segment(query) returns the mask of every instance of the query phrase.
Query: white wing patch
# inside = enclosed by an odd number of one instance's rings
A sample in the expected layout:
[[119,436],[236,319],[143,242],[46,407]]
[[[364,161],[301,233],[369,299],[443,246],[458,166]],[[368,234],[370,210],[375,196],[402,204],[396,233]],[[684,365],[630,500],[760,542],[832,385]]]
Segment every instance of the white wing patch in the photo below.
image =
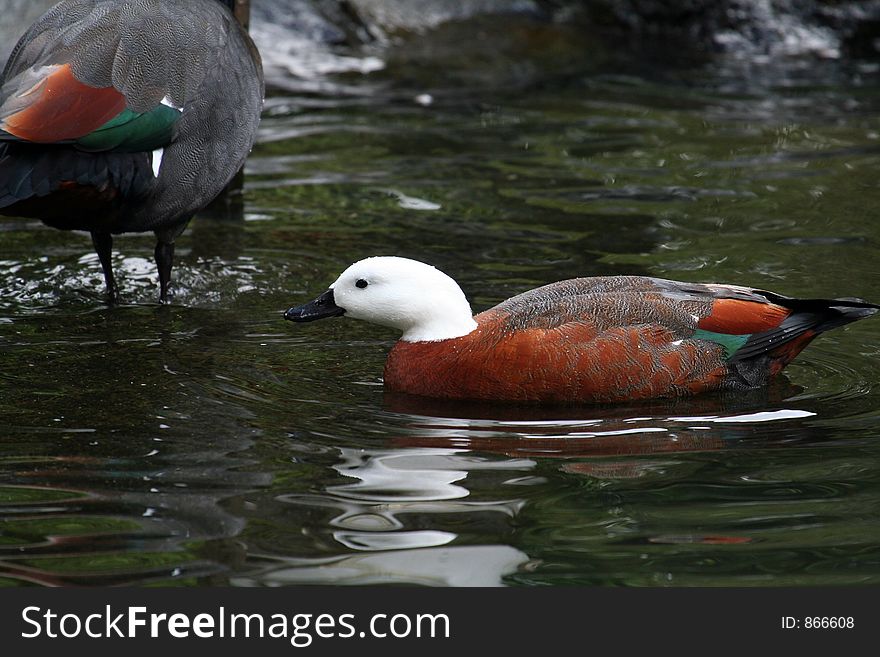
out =
[[152,152],[152,168],[155,178],[159,178],[160,169],[164,153],[164,148],[158,148]]
[[183,107],[179,107],[174,104],[167,95],[161,100],[161,104],[169,107],[178,111],[182,113],[183,111]]

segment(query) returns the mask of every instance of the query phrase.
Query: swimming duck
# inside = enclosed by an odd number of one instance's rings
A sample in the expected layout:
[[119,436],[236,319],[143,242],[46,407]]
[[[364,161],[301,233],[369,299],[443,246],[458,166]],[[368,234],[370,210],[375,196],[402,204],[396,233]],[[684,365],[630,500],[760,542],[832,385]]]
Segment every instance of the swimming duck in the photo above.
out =
[[747,390],[764,385],[820,333],[876,313],[879,306],[856,299],[796,299],[765,291],[732,285],[687,283],[639,276],[579,278],[557,282],[522,293],[474,317],[464,293],[452,278],[425,263],[398,257],[372,257],[353,264],[316,300],[287,310],[283,317],[297,323],[343,315],[398,329],[403,334],[388,355],[383,379],[388,390],[436,398],[544,402],[606,402],[691,395],[716,390]]
[[158,239],[155,251],[162,302],[167,300],[175,240],[193,215],[217,195],[241,167],[255,140],[264,93],[261,61],[253,42],[231,14],[234,0],[62,0],[34,23],[16,45],[0,78],[0,214],[37,218],[58,229],[90,231],[112,302],[119,298],[111,264],[112,234],[153,231]]

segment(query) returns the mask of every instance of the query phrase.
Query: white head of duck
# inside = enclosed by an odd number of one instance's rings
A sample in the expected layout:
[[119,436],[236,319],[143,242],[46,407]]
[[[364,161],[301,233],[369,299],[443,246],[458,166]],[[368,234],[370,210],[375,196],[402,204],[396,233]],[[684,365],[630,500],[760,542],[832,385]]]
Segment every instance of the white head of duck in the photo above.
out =
[[326,292],[312,302],[289,309],[284,316],[291,321],[304,322],[342,315],[397,329],[402,332],[401,340],[408,342],[439,341],[467,335],[477,328],[470,305],[461,289],[453,279],[434,267],[418,261],[394,256],[377,256],[358,261],[347,268],[329,288]]

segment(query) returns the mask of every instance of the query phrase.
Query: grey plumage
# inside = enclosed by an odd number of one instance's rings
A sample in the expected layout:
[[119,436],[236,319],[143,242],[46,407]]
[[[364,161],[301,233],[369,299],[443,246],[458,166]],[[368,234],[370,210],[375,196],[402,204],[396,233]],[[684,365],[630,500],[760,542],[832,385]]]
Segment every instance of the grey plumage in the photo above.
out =
[[706,286],[697,284],[692,285],[654,278],[637,276],[612,276],[571,279],[554,283],[528,291],[502,302],[497,308],[504,313],[510,331],[531,328],[551,328],[588,316],[602,328],[618,325],[659,322],[668,327],[675,327],[685,335],[691,335],[696,324],[695,316],[707,315],[711,307],[712,297]]
[[[163,154],[159,176],[151,176],[152,153],[87,153],[70,146],[66,150],[15,141],[0,141],[0,178],[14,170],[18,178],[16,191],[0,183],[0,213],[7,204],[9,213],[27,213],[60,228],[106,231],[113,234],[154,230],[165,243],[172,243],[195,212],[211,201],[241,168],[254,143],[264,95],[264,86],[260,56],[246,32],[217,0],[62,0],[33,24],[16,45],[0,79],[0,120],[21,109],[19,97],[37,71],[48,66],[68,64],[77,80],[94,88],[113,87],[124,95],[128,111],[145,113],[164,103],[182,111]],[[97,190],[112,185],[123,194],[105,207],[102,218],[94,208],[74,208],[65,216],[57,210],[33,209],[21,191],[39,188],[41,175],[56,183],[67,173],[51,163],[62,154],[79,174],[91,167],[93,176],[89,181]]]

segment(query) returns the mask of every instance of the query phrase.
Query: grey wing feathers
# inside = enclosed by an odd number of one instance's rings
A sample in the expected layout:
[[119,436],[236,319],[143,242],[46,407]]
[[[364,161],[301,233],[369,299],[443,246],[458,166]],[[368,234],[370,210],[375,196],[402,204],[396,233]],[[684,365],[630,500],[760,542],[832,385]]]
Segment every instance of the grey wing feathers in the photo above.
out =
[[633,276],[614,276],[571,279],[543,286],[516,296],[498,305],[495,309],[506,316],[505,322],[509,329],[552,328],[570,322],[589,321],[601,329],[613,326],[654,323],[690,334],[696,322],[695,316],[703,316],[711,305],[712,295],[701,285],[683,287],[680,283],[647,277]]
[[242,29],[215,0],[63,0],[35,23],[19,42],[8,63],[3,78],[7,83],[15,76],[31,66],[70,63],[74,74],[81,82],[96,87],[112,86],[125,95],[130,111],[148,112],[166,97],[175,107],[183,107],[197,93],[207,73],[208,63],[221,59],[232,31]]

